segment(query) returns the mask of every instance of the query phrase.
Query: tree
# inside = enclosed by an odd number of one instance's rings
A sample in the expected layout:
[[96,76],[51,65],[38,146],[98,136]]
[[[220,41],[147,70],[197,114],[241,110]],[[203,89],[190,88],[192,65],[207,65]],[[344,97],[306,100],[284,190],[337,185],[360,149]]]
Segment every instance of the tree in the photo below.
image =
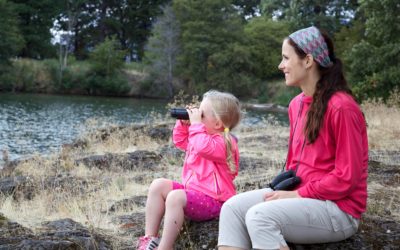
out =
[[18,14],[19,24],[19,28],[25,40],[25,45],[20,52],[18,56],[39,59],[52,57],[56,55],[55,47],[51,43],[52,35],[50,31],[53,26],[54,21],[61,8],[61,0],[54,1],[52,0],[33,0],[29,1],[23,0],[9,0],[15,4],[15,10]]
[[155,23],[153,24],[152,35],[149,39],[145,54],[146,60],[149,65],[149,71],[154,81],[156,86],[160,86],[163,90],[165,87],[169,98],[172,98],[174,94],[173,80],[174,76],[174,72],[176,65],[176,59],[180,49],[179,42],[180,28],[171,5],[162,6],[163,15],[156,19]]
[[244,20],[249,19],[252,17],[258,16],[260,13],[260,1],[262,0],[233,0],[232,3],[239,11],[240,15],[242,16]]
[[142,59],[145,44],[150,34],[152,22],[161,12],[159,6],[171,0],[123,0],[119,1],[113,0],[81,0],[72,2],[71,8],[66,7],[64,12],[59,16],[58,20],[62,30],[66,30],[70,21],[70,12],[74,13],[75,18],[73,31],[74,45],[74,53],[76,58],[81,59],[87,58],[90,50],[98,44],[102,42],[108,37],[115,36],[120,45],[127,51],[126,57],[129,59],[138,60]]
[[363,39],[352,47],[349,57],[351,81],[354,83],[354,88],[355,92],[360,99],[364,99],[376,97],[381,97],[385,100],[388,98],[391,91],[400,86],[400,25],[400,18],[398,14],[400,10],[400,5],[397,0],[386,0],[380,1],[368,0],[360,1],[360,15],[365,16],[365,33]]
[[139,61],[142,60],[144,52],[144,48],[148,38],[150,36],[152,25],[156,17],[162,14],[162,10],[160,6],[167,4],[172,0],[124,0],[122,1],[116,1],[117,3],[112,12],[116,22],[119,25],[118,32],[114,32],[120,41],[123,48],[130,52],[129,58]]
[[[176,14],[181,26],[181,35],[180,39],[182,47],[182,52],[178,58],[179,62],[178,70],[181,78],[187,82],[189,91],[197,91],[202,92],[208,89],[220,87],[222,89],[229,90],[235,93],[236,90],[226,84],[229,80],[222,77],[221,70],[225,69],[225,76],[232,74],[229,79],[241,79],[237,77],[239,72],[235,72],[234,68],[226,56],[235,56],[229,53],[242,51],[233,48],[238,48],[235,44],[243,44],[243,26],[240,14],[234,7],[231,1],[227,0],[210,0],[198,1],[176,0],[173,5]],[[245,59],[245,57],[239,57],[237,60]],[[243,56],[242,54],[237,56]]]
[[23,38],[20,32],[18,25],[17,16],[15,13],[14,5],[6,0],[0,0],[0,66],[8,63],[10,58],[17,55],[18,52],[24,43]]
[[275,78],[282,75],[278,69],[278,65],[281,60],[281,48],[283,40],[289,33],[289,24],[283,21],[275,21],[261,17],[251,19],[245,28],[245,34],[248,38],[247,47],[251,54],[252,61],[254,62],[253,74],[259,79],[264,80]]
[[104,42],[96,46],[93,51],[90,55],[90,60],[92,64],[92,71],[85,82],[86,86],[85,87],[90,94],[103,94],[107,95],[118,94],[124,94],[128,89],[127,80],[121,77],[121,71],[123,63],[124,63],[122,59],[126,52],[120,49],[120,46],[115,37],[110,38],[106,38]]
[[351,22],[351,21],[358,6],[358,0],[352,0],[343,1],[339,0],[266,0],[262,0],[262,7],[263,15],[269,18],[280,20],[284,20],[290,22],[293,30],[295,30],[313,25],[323,29],[332,35],[340,29],[342,25]]
[[92,62],[94,71],[98,74],[109,77],[116,73],[116,72],[122,68],[123,62],[122,58],[125,52],[119,48],[119,45],[114,37],[112,38],[106,38],[104,42],[96,46],[90,56],[90,61]]

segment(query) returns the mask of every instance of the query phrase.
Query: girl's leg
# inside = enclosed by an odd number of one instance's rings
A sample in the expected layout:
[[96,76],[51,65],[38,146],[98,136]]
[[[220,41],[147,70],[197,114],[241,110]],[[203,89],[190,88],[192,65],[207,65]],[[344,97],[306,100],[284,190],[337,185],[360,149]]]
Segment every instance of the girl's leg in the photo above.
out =
[[169,250],[173,249],[174,244],[177,237],[182,227],[184,219],[184,209],[186,205],[186,200],[187,202],[185,190],[172,190],[168,195],[166,202],[166,209],[164,219],[164,224],[162,237],[158,249],[161,250]]
[[294,243],[306,244],[317,243],[324,243],[344,240],[352,235],[357,231],[358,225],[358,221],[339,209],[336,204],[330,201],[326,201],[304,198],[294,198],[290,199],[283,199],[270,201],[261,203],[249,209],[246,215],[246,224],[251,240],[253,249],[275,249],[287,247],[286,241]]
[[151,184],[149,189],[146,203],[145,214],[145,235],[152,236],[157,236],[162,218],[165,212],[165,203],[168,195],[172,190],[172,181],[164,178],[160,178],[154,180]]
[[222,207],[220,216],[219,225],[219,234],[218,243],[219,249],[251,249],[252,245],[247,229],[245,220],[247,211],[253,206],[263,202],[263,196],[266,192],[270,192],[272,190],[268,188],[267,189],[263,189],[251,191],[239,194],[234,196],[224,203]]

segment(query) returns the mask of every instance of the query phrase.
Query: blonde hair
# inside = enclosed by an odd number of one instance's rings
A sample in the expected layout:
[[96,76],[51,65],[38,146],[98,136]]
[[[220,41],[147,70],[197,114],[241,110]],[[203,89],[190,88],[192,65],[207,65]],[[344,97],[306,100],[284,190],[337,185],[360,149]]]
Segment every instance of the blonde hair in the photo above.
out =
[[232,173],[236,172],[236,166],[232,154],[232,139],[229,131],[233,129],[237,126],[241,119],[241,108],[239,100],[235,96],[230,93],[217,91],[215,90],[210,90],[203,95],[203,100],[206,99],[210,101],[211,106],[214,116],[222,122],[224,126],[224,139],[226,147],[227,161],[229,168]]

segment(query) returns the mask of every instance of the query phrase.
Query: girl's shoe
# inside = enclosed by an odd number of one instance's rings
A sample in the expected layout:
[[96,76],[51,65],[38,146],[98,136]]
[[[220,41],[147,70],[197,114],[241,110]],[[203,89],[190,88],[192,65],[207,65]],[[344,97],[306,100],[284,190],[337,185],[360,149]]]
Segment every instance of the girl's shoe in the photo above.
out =
[[160,242],[160,238],[152,236],[144,236],[140,237],[137,243],[137,250],[156,250]]

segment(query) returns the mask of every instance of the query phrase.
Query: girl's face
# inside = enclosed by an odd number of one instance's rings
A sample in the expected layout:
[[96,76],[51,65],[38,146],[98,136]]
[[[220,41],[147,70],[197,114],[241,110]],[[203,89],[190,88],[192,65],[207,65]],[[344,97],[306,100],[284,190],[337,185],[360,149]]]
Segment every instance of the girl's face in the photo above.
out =
[[287,86],[300,86],[306,77],[307,72],[306,67],[305,59],[301,59],[296,53],[294,48],[288,43],[288,39],[285,39],[282,46],[282,60],[279,65],[278,68],[284,73],[285,77],[285,82]]
[[222,131],[223,126],[221,122],[215,117],[213,112],[210,100],[209,101],[206,97],[201,103],[199,109],[201,113],[202,111],[202,122],[205,126],[208,134],[214,134]]

